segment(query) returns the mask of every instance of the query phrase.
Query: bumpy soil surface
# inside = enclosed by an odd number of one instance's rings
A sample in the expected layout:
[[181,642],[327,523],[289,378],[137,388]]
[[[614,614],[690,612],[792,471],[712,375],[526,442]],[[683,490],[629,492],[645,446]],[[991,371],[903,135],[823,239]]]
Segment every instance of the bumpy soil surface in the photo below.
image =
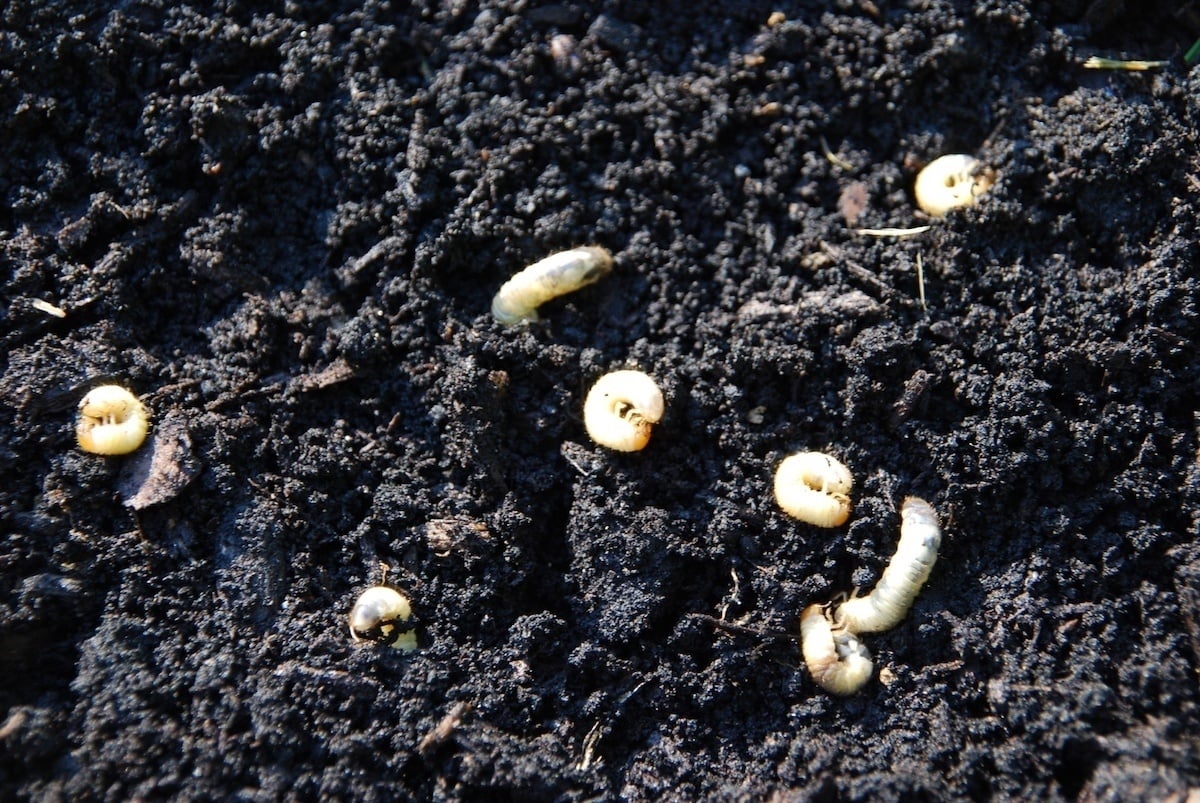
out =
[[[0,797],[44,800],[275,799],[1169,799],[1200,786],[1200,422],[1200,156],[1200,73],[1182,55],[1200,33],[1197,4],[1151,16],[1119,1],[1077,2],[455,2],[295,2],[261,14],[240,4],[8,2],[0,20],[0,245],[4,279],[0,435]],[[896,546],[899,502],[912,493],[935,504],[947,534],[931,579],[901,626],[866,639],[877,674],[860,694],[836,699],[812,682],[795,640],[799,610],[876,581]],[[661,381],[669,406],[646,451],[626,456],[592,445],[580,419],[586,388],[607,369],[639,366]],[[519,268],[555,251],[590,242],[611,248],[617,264],[603,282],[542,306],[541,322],[505,329],[489,315],[492,293]],[[850,524],[826,531],[786,518],[770,496],[773,467],[801,448],[835,453],[858,477]],[[86,455],[74,445],[74,408],[88,387],[109,378],[131,386],[152,408],[157,449],[121,459]],[[855,229],[924,225],[910,188],[919,167],[945,152],[973,152],[999,173],[983,201],[907,239],[859,235]],[[423,647],[415,655],[350,641],[345,614],[383,565],[414,602]],[[1168,60],[1149,72],[1083,70],[1089,55]]]

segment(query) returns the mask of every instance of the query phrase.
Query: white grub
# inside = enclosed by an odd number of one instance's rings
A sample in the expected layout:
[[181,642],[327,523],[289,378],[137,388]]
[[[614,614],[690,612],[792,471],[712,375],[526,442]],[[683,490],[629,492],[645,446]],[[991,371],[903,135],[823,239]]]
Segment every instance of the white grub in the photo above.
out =
[[415,629],[411,626],[412,616],[411,605],[407,597],[389,586],[378,585],[368,588],[358,598],[349,615],[349,628],[352,638],[357,642],[369,641],[381,644],[386,644],[403,651],[412,651],[418,647]]
[[149,426],[149,413],[146,407],[132,392],[118,385],[101,385],[90,390],[80,402],[76,431],[78,446],[89,453],[104,455],[121,455],[130,453],[139,447],[145,439]]
[[800,617],[801,647],[805,662],[815,681],[828,692],[841,696],[853,694],[864,686],[873,673],[873,664],[868,650],[854,634],[831,623],[824,606],[815,604],[807,607]]
[[493,298],[492,313],[497,321],[505,325],[538,320],[537,307],[554,298],[592,284],[610,272],[613,260],[609,251],[599,246],[587,246],[556,253],[529,266],[515,275],[504,284]]
[[787,514],[802,521],[821,527],[838,527],[847,520],[851,508],[849,494],[853,486],[853,478],[848,468],[832,456],[818,452],[804,452],[789,456],[779,466],[775,473],[774,490],[776,501]]
[[654,424],[661,420],[665,409],[663,394],[658,386],[650,376],[640,371],[620,370],[604,375],[593,386],[586,397],[583,414],[585,426],[589,435],[595,443],[614,450],[628,452],[641,450],[647,445]]
[[917,497],[907,497],[901,507],[901,533],[897,550],[878,583],[869,595],[849,599],[837,607],[833,614],[834,622],[854,633],[874,633],[889,630],[901,622],[932,571],[941,541],[941,531],[936,513],[929,503]]
[[916,177],[914,193],[918,206],[927,214],[933,217],[944,217],[950,210],[973,205],[978,197],[990,188],[995,178],[994,172],[983,166],[979,160],[967,154],[953,154],[940,157],[928,164]]

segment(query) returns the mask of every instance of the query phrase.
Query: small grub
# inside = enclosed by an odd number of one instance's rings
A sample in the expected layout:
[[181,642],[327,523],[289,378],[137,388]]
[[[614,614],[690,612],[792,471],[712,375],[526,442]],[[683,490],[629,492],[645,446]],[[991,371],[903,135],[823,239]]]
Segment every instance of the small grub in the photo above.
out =
[[819,527],[838,527],[848,519],[851,508],[849,494],[853,486],[853,478],[848,468],[834,457],[820,452],[805,452],[790,455],[777,468],[774,481],[774,491],[777,504],[790,516]]
[[865,685],[873,672],[873,663],[867,649],[855,635],[833,624],[830,620],[825,606],[813,604],[807,607],[800,617],[801,647],[805,662],[815,681],[825,690],[835,695],[846,696],[855,693]]
[[937,158],[918,173],[914,187],[914,195],[919,207],[928,215],[939,218],[956,209],[973,205],[979,197],[991,187],[995,179],[994,171],[986,167],[975,157],[965,154],[952,154]]
[[62,319],[66,317],[67,312],[58,306],[40,299],[32,299],[29,304],[35,309],[51,316]]
[[124,455],[136,450],[144,442],[149,426],[149,413],[146,407],[132,392],[118,385],[101,385],[91,389],[80,402],[76,433],[78,445],[86,452],[103,455]]
[[584,423],[590,437],[598,444],[617,451],[631,452],[643,449],[649,440],[653,426],[663,417],[665,406],[663,394],[652,378],[643,372],[632,370],[622,370],[603,375],[589,392],[584,405]]
[[358,598],[349,615],[349,627],[351,635],[355,642],[369,641],[390,646],[401,651],[414,651],[418,646],[410,602],[406,596],[390,586],[377,585],[367,589]]

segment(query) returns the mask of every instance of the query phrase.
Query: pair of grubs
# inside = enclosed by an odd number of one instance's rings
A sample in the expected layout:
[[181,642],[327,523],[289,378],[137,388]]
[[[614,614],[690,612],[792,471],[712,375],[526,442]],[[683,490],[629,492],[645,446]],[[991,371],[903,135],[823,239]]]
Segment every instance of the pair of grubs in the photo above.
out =
[[[502,324],[509,325],[538,320],[537,308],[547,301],[594,283],[611,272],[613,261],[611,253],[601,246],[584,246],[555,253],[523,269],[502,285],[492,301],[492,315]],[[996,177],[995,171],[986,167],[976,158],[967,154],[948,154],[933,160],[918,173],[914,185],[914,197],[922,211],[933,217],[943,217],[952,210],[972,205],[992,186]]]
[[[126,388],[112,384],[98,386],[89,391],[80,402],[76,433],[79,446],[87,452],[104,455],[122,455],[136,450],[146,438],[149,425],[149,412],[143,403]],[[372,641],[390,645],[397,649],[408,651],[417,648],[416,633],[412,626],[412,612],[409,600],[398,591],[388,586],[380,585],[367,589],[358,599],[350,615],[349,624],[351,635],[357,641]]]
[[801,646],[806,664],[818,684],[830,693],[841,696],[853,694],[865,685],[873,673],[873,664],[869,652],[859,639],[858,634],[881,632],[891,629],[903,619],[931,572],[941,540],[941,531],[935,511],[924,499],[907,497],[901,507],[901,535],[897,550],[877,585],[868,595],[853,597],[841,603],[809,605],[800,617]]
[[[664,399],[661,391],[651,377],[639,371],[624,370],[606,374],[598,380],[589,393],[584,408],[584,421],[589,434],[597,444],[619,451],[636,451],[646,447],[653,425],[660,420],[664,412]],[[417,642],[409,600],[392,587],[379,585],[367,589],[358,599],[349,616],[350,633],[356,642],[371,641],[406,651],[417,649]]]
[[[584,404],[584,423],[590,437],[598,444],[617,451],[639,451],[647,445],[653,427],[664,414],[664,399],[661,391],[652,378],[640,371],[620,370],[602,376],[591,389]],[[613,260],[608,250],[598,246],[587,246],[556,253],[539,261],[517,273],[502,286],[493,299],[492,314],[504,326],[538,320],[537,308],[547,301],[589,285],[611,272]]]
[[[511,325],[538,320],[537,308],[552,299],[588,286],[611,272],[613,259],[609,250],[599,246],[584,246],[555,253],[523,269],[503,284],[492,300],[492,314],[500,324]],[[997,173],[969,154],[948,154],[933,160],[918,173],[914,185],[914,197],[921,210],[933,217],[940,218],[955,209],[973,205],[994,183]]]
[[[80,402],[76,433],[79,446],[87,452],[104,455],[122,455],[136,450],[146,438],[149,425],[149,412],[143,403],[127,389],[117,385],[101,385],[90,390]],[[408,651],[417,648],[416,632],[411,626],[412,614],[409,600],[392,587],[381,585],[368,588],[358,599],[350,615],[349,626],[352,637],[357,641],[372,641],[390,645],[397,649]]]

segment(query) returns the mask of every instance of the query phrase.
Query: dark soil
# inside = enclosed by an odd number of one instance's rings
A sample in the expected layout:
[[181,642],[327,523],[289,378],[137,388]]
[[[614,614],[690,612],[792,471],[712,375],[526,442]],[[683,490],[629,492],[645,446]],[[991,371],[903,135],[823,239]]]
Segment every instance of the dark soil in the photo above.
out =
[[[0,798],[48,800],[697,799],[1175,799],[1200,786],[1200,363],[1200,71],[1182,58],[1200,32],[1200,6],[1152,12],[1122,0],[931,2],[291,2],[262,13],[242,4],[13,2],[0,13],[0,243],[4,277],[0,436]],[[932,501],[947,533],[932,578],[900,627],[865,639],[884,675],[845,700],[814,685],[794,640],[802,607],[875,582],[896,546],[899,500],[911,493]],[[175,481],[146,490],[129,459],[88,456],[74,445],[74,406],[101,379],[122,381],[146,398]],[[668,394],[668,412],[645,452],[624,456],[590,444],[580,418],[585,389],[606,370],[631,365],[653,373]],[[491,294],[518,269],[557,250],[589,242],[614,251],[613,276],[543,307],[541,323],[504,329],[489,316]],[[830,450],[857,474],[849,525],[824,531],[787,519],[770,496],[773,466],[796,449]],[[911,185],[920,165],[945,152],[973,152],[999,172],[983,202],[909,239],[865,237],[854,229],[921,225]],[[350,641],[345,614],[384,564],[415,602],[423,648],[414,655]],[[1169,60],[1145,73],[1083,70],[1089,55]]]

